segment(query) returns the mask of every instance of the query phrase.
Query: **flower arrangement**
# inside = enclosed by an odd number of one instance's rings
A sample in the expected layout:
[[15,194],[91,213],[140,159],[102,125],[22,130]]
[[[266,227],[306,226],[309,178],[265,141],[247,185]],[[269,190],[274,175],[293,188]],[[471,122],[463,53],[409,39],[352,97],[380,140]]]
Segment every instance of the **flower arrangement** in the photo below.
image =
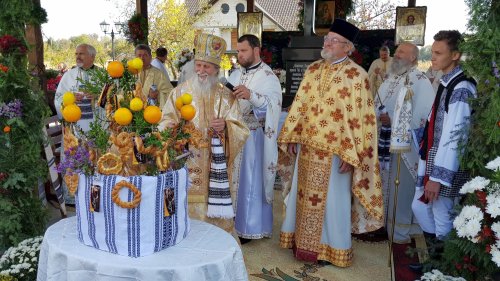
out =
[[17,52],[22,55],[26,53],[27,49],[24,43],[23,43],[18,39],[11,35],[7,34],[0,37],[0,53],[5,54],[16,52]]
[[148,23],[146,18],[139,14],[135,14],[128,20],[127,27],[124,31],[125,35],[129,42],[133,43],[135,46],[139,44],[147,44],[148,32]]
[[10,280],[27,281],[36,280],[36,274],[40,249],[43,238],[42,236],[32,238],[21,241],[16,247],[11,247],[4,253],[0,259],[0,280]]
[[59,83],[62,78],[62,76],[58,76],[54,78],[49,78],[47,81],[47,91],[51,92],[55,92],[57,89]]
[[446,275],[445,275],[441,272],[438,270],[435,269],[430,272],[426,272],[421,278],[420,280],[425,281],[466,281],[464,278],[460,277],[454,277]]
[[65,131],[63,142],[65,159],[57,167],[57,171],[65,173],[64,178],[70,192],[74,193],[78,185],[78,173],[89,175],[95,174],[131,176],[140,175],[156,175],[172,169],[179,169],[184,165],[188,155],[188,144],[199,146],[201,135],[190,121],[195,116],[196,110],[191,104],[192,98],[189,93],[185,93],[175,102],[184,120],[174,127],[159,131],[158,126],[162,116],[161,109],[157,106],[148,104],[147,98],[142,95],[142,85],[137,82],[137,74],[142,68],[142,62],[138,57],[127,62],[125,68],[124,63],[116,61],[110,62],[106,70],[99,70],[91,75],[91,80],[100,85],[104,85],[99,94],[93,92],[88,82],[82,81],[85,91],[96,95],[97,102],[95,111],[100,111],[105,114],[99,114],[95,112],[94,116],[104,115],[104,119],[98,119],[91,122],[89,131],[84,132],[75,124],[81,118],[81,111],[75,103],[75,96],[70,92],[63,94],[62,113],[64,120]]
[[188,62],[194,58],[194,56],[193,52],[186,48],[184,48],[178,55],[176,61],[175,59],[174,64],[178,71],[180,71],[183,66]]
[[443,256],[444,262],[432,263],[443,271],[455,276],[460,276],[470,280],[486,280],[490,275],[499,270],[500,264],[500,155],[490,162],[484,167],[490,171],[489,179],[479,176],[472,179],[463,185],[459,193],[464,195],[462,206],[458,214],[453,223],[453,228],[445,244],[445,250]]

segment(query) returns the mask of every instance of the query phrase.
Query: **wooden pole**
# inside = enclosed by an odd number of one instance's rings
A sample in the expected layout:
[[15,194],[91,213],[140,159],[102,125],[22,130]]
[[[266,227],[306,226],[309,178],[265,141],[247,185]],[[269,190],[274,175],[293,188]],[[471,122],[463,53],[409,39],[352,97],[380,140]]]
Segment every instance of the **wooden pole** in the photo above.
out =
[[416,5],[416,0],[408,0],[408,7],[415,7]]
[[254,10],[254,0],[247,0],[247,12],[253,12]]

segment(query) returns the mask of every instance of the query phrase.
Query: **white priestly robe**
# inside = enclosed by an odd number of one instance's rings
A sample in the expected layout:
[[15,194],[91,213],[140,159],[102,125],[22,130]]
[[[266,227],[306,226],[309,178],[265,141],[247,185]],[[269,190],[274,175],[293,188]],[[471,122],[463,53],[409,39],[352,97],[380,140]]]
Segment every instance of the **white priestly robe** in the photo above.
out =
[[[432,86],[428,78],[419,70],[414,67],[402,75],[398,75],[390,74],[383,84],[380,86],[379,91],[380,100],[375,97],[375,107],[378,108],[382,103],[387,111],[392,122],[395,120],[394,115],[398,94],[402,91],[406,91],[405,86],[406,77],[409,76],[409,82],[413,91],[412,104],[413,113],[410,124],[410,129],[423,131],[425,125],[425,121],[431,109],[435,94]],[[396,214],[396,226],[394,234],[394,242],[405,243],[410,242],[410,235],[421,231],[413,217],[413,213],[410,206],[414,195],[414,187],[417,177],[417,169],[419,157],[418,152],[418,143],[414,134],[410,152],[401,153],[401,164],[400,166],[398,198]],[[390,165],[389,169],[381,170],[381,174],[383,187],[385,205],[386,225],[389,235],[391,234],[394,201],[395,185],[395,181],[397,174],[397,153],[391,153]]]
[[250,136],[247,140],[243,150],[235,162],[235,169],[240,170],[239,177],[233,177],[233,185],[237,186],[238,193],[235,224],[236,231],[240,237],[258,239],[256,238],[271,237],[273,220],[272,211],[272,203],[274,192],[274,186],[277,167],[278,152],[276,140],[279,132],[278,126],[281,110],[282,95],[279,80],[267,64],[261,62],[247,70],[241,69],[233,71],[228,81],[234,86],[244,85],[251,91],[250,100],[238,100],[246,124],[250,130]]

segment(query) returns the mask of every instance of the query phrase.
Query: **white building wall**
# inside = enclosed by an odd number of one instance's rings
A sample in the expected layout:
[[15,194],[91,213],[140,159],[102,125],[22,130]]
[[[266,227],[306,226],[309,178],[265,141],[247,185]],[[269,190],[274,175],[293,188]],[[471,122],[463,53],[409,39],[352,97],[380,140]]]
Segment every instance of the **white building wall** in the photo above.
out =
[[[231,31],[233,28],[237,28],[237,16],[236,5],[240,3],[244,5],[246,10],[246,0],[221,0],[223,1],[218,1],[200,18],[201,19],[192,26],[196,29],[199,29],[206,33],[213,34],[222,37],[227,43],[227,48],[231,50]],[[263,17],[263,30],[284,31],[278,26],[264,14]],[[223,14],[221,8],[222,4],[229,4],[229,10],[227,14]]]

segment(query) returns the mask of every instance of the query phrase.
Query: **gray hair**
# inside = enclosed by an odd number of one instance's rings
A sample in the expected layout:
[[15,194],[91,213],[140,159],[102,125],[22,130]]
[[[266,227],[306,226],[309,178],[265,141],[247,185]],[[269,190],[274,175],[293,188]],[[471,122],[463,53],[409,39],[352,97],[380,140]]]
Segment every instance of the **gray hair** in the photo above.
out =
[[389,53],[390,53],[390,50],[388,46],[384,45],[380,47],[379,51],[383,51]]
[[91,45],[89,44],[84,43],[77,45],[76,49],[77,48],[82,47],[85,47],[88,53],[91,57],[95,57],[97,53],[96,49]]
[[152,53],[151,49],[148,45],[144,44],[138,44],[135,49],[134,52],[137,52],[139,50],[143,50],[147,51],[147,52],[151,57]]

